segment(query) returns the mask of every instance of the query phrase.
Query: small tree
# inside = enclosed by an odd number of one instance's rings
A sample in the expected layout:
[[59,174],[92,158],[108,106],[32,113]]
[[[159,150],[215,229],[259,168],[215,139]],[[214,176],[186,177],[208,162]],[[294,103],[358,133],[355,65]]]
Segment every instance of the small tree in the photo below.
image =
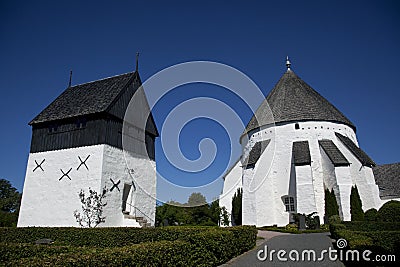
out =
[[242,223],[242,200],[243,190],[242,188],[238,188],[234,195],[232,199],[232,212],[233,220],[235,225],[241,225]]
[[221,209],[220,207],[220,217],[221,225],[225,226],[229,226],[230,221],[229,219],[230,215],[227,210],[225,206],[224,205]]
[[106,196],[107,190],[104,186],[102,193],[98,193],[90,188],[89,189],[89,195],[85,198],[85,193],[82,189],[79,193],[79,196],[82,206],[81,205],[82,210],[82,214],[76,210],[74,211],[74,215],[78,224],[82,227],[86,227],[93,228],[97,226],[101,223],[104,223],[106,218],[103,214],[103,208],[108,204],[103,202]]
[[351,190],[350,201],[350,205],[351,221],[363,221],[364,219],[364,213],[362,209],[362,203],[356,186],[353,186]]
[[327,218],[329,218],[334,215],[339,215],[339,208],[336,199],[334,190],[329,191],[329,189],[325,189],[325,214]]
[[18,219],[19,210],[21,198],[21,194],[13,187],[9,181],[4,179],[0,179],[0,227],[9,227],[16,226]]
[[193,207],[197,206],[201,206],[207,204],[206,198],[201,193],[195,192],[189,196],[187,205]]

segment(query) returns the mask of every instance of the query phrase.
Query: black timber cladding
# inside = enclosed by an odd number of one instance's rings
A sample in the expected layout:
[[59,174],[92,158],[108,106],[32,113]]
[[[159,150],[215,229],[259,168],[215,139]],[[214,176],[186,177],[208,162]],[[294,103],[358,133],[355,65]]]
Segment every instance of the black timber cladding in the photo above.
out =
[[342,166],[349,166],[350,164],[348,161],[333,142],[332,140],[318,140],[319,144],[325,152],[332,163],[335,167]]
[[[327,100],[296,75],[293,71],[289,70],[284,74],[259,107],[249,122],[244,133],[246,133],[261,126],[276,123],[306,121],[328,121],[342,123],[351,127],[356,131],[356,128],[349,119]],[[271,116],[271,111],[273,116]]]
[[380,197],[383,199],[396,198],[400,198],[400,163],[395,163],[393,164],[387,164],[373,167],[373,171],[376,183],[379,187]]
[[270,142],[270,139],[266,139],[268,140],[264,140],[256,142],[249,153],[249,154],[243,163],[244,163],[243,166],[251,166],[255,165]]
[[295,141],[297,142],[293,142],[292,150],[293,160],[294,165],[298,166],[307,165],[311,165],[311,158],[310,154],[309,145],[308,141]]
[[[68,88],[37,116],[29,123],[32,127],[31,153],[102,144],[107,144],[122,149],[122,135],[123,119],[126,109],[133,94],[140,88],[141,82],[138,73],[134,72],[120,75],[109,78],[74,86]],[[139,154],[154,159],[154,140],[159,135],[152,116],[150,112],[145,129],[138,129],[136,135],[141,136],[142,143],[145,143],[146,151],[140,148]],[[135,147],[141,147],[136,144]]]
[[335,134],[338,138],[350,151],[362,164],[364,166],[372,167],[376,165],[374,161],[360,148],[349,138],[339,133],[335,132]]

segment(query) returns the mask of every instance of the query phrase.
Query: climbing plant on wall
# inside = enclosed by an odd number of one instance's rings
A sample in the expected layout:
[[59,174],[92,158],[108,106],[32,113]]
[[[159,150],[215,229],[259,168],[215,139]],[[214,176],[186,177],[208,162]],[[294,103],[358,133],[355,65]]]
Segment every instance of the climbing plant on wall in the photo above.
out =
[[104,187],[102,192],[99,193],[89,187],[89,195],[86,196],[84,191],[82,189],[79,193],[79,196],[81,204],[82,214],[76,210],[74,211],[74,215],[78,224],[82,227],[86,227],[93,228],[97,226],[101,223],[104,223],[106,218],[103,214],[103,208],[107,205],[104,201],[107,191],[106,187]]

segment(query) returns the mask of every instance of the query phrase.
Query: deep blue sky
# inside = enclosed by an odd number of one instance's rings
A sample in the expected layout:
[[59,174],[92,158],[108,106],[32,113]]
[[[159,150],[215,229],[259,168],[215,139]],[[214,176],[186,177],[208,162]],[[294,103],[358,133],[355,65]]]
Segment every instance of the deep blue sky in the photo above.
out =
[[[0,88],[2,93],[0,111],[3,118],[0,142],[0,177],[10,180],[18,190],[22,189],[30,143],[31,130],[27,123],[64,90],[68,83],[69,70],[73,69],[73,84],[82,83],[134,70],[136,51],[140,51],[140,74],[143,81],[168,66],[192,60],[207,60],[220,62],[235,67],[246,74],[267,94],[285,71],[284,59],[287,54],[291,57],[293,70],[304,80],[341,110],[357,127],[358,140],[364,150],[379,164],[399,162],[399,103],[400,89],[397,75],[400,59],[400,7],[397,1],[232,1],[226,4],[215,1],[143,1],[139,4],[132,1],[0,1]],[[214,122],[194,121],[182,133],[181,142],[185,155],[194,159],[198,153],[196,141],[211,135],[217,142],[224,139],[224,130]],[[185,99],[195,96],[210,96],[227,100],[247,123],[251,115],[239,102],[222,90],[207,86],[183,86],[174,93]],[[162,118],[178,101],[179,97],[172,94],[169,100],[155,109],[154,114],[158,126],[162,126]],[[213,169],[194,179],[211,179],[221,174],[222,164],[228,160],[222,153]],[[174,176],[179,175],[171,169],[159,152],[158,161],[160,172]]]

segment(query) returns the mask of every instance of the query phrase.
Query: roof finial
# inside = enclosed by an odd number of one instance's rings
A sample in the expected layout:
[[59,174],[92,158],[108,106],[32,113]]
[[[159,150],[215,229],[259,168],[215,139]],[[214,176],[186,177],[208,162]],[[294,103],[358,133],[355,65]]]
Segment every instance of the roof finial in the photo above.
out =
[[72,70],[70,70],[69,84],[68,88],[69,87],[71,87],[72,81]]
[[286,63],[287,71],[288,71],[292,70],[290,69],[291,65],[291,63],[288,56],[286,58]]
[[139,52],[137,52],[136,55],[136,71],[138,71],[138,66],[139,62],[138,64],[139,56]]

